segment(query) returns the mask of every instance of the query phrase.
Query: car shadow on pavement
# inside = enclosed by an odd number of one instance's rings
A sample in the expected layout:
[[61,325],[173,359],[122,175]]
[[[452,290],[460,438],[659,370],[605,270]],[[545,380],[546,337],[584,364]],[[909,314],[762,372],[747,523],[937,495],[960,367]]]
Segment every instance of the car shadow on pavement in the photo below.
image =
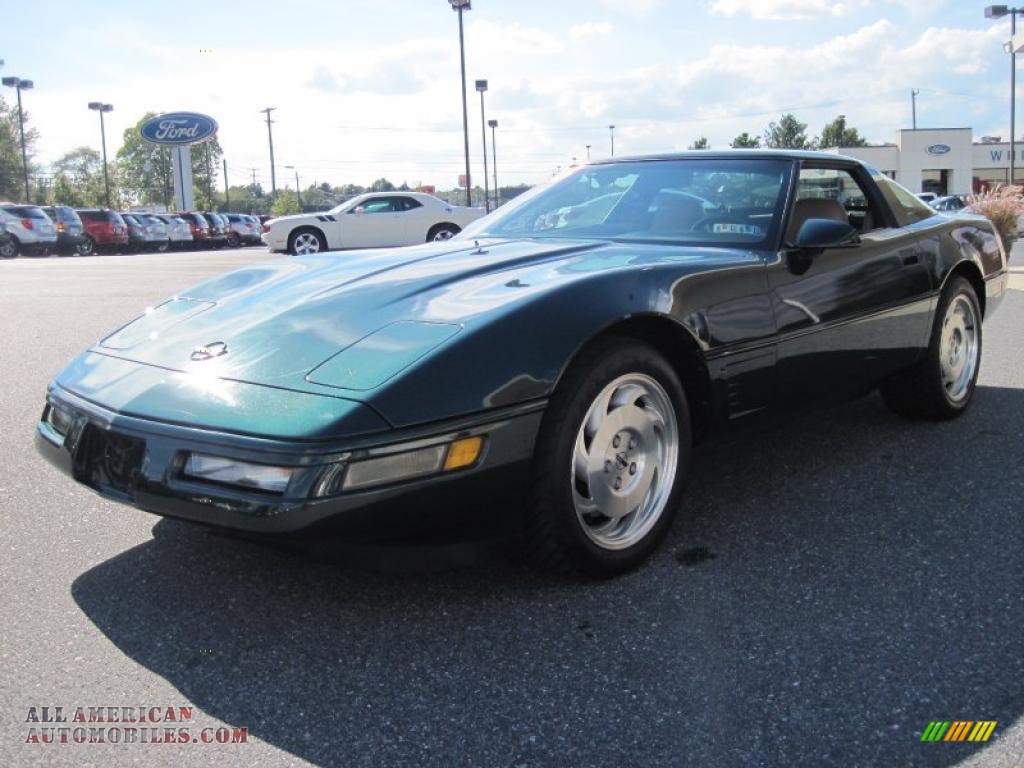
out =
[[[1022,539],[1024,390],[981,386],[969,414],[954,423],[911,423],[889,415],[876,396],[738,442],[710,447],[698,455],[681,517],[651,564],[623,578],[598,584],[536,573],[501,553],[442,572],[377,572],[213,536],[180,522],[160,521],[151,540],[81,574],[71,589],[78,606],[128,658],[170,681],[199,712],[249,730],[250,735],[318,765],[816,766],[953,765],[981,749],[997,748],[1001,732],[1021,716],[1024,673]],[[931,720],[998,720],[989,743],[920,743],[922,732]]]

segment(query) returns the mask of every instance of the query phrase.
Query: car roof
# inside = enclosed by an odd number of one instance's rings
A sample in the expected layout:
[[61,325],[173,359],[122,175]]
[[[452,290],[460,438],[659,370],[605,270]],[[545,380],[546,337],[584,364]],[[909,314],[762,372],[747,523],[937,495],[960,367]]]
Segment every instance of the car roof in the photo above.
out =
[[727,150],[695,150],[666,153],[605,158],[583,163],[592,165],[635,162],[699,159],[783,159],[807,161],[838,161],[863,165],[863,161],[845,155],[811,150],[779,149],[731,149]]

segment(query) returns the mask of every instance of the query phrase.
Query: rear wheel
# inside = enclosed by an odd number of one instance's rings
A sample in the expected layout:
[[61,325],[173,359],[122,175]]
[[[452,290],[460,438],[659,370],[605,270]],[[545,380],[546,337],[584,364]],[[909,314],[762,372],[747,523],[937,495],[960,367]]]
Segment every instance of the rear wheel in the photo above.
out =
[[596,577],[610,577],[634,568],[646,559],[666,535],[676,513],[691,448],[690,418],[684,391],[674,370],[656,350],[634,339],[610,337],[583,353],[570,367],[549,404],[537,445],[525,530],[530,554],[543,565],[559,568],[567,566]]
[[975,390],[982,352],[982,318],[976,292],[968,280],[958,276],[950,281],[943,293],[938,305],[928,349],[924,357],[914,367],[884,383],[880,388],[885,402],[892,411],[909,418],[938,420],[954,418],[966,411]]
[[438,241],[444,241],[450,239],[461,231],[459,227],[453,224],[446,223],[436,225],[429,230],[426,240],[427,242]]
[[13,236],[9,236],[0,240],[0,258],[13,258],[17,256],[19,251],[19,243]]
[[289,237],[288,246],[288,251],[295,255],[308,255],[327,250],[327,245],[322,235],[315,230],[308,228],[304,228],[293,231]]
[[86,236],[84,240],[75,246],[75,252],[80,256],[85,256],[92,255],[95,250],[95,241],[90,236]]

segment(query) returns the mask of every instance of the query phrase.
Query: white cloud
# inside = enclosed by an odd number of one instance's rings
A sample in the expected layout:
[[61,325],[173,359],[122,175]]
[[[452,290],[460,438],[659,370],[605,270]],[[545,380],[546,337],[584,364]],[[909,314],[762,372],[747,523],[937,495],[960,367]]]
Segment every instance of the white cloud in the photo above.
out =
[[571,26],[568,32],[569,38],[574,41],[580,41],[588,38],[605,37],[611,34],[613,30],[613,26],[609,23],[605,22],[588,22]]
[[662,0],[600,0],[604,5],[611,9],[632,15],[641,17],[648,16],[657,8],[662,4]]
[[[835,2],[831,0],[714,0],[711,5],[711,12],[718,15],[731,16],[742,14],[761,20],[775,20],[806,19],[824,16],[842,16],[851,11],[851,3]],[[868,5],[867,0],[855,1],[854,5]]]

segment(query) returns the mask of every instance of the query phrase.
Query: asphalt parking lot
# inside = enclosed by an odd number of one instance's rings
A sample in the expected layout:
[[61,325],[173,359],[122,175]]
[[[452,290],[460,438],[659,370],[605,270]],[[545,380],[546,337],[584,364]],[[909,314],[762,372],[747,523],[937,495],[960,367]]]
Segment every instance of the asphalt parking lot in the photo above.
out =
[[[36,455],[31,441],[47,382],[65,361],[137,311],[207,276],[271,256],[259,250],[18,260],[0,263],[0,311],[3,317],[0,500],[3,600],[0,765],[124,765],[579,766],[1021,766],[1024,740],[1024,249],[1017,249],[1013,291],[985,327],[985,352],[976,399],[966,417],[952,423],[915,425],[890,415],[876,396],[728,445],[713,445],[698,454],[683,513],[652,563],[628,577],[597,584],[534,572],[500,549],[445,565],[448,550],[370,568],[363,556],[311,557],[230,540],[105,501],[56,473]],[[195,727],[248,728],[248,744],[26,744],[30,706],[193,706]],[[920,743],[923,728],[935,720],[998,720],[988,744]]]

